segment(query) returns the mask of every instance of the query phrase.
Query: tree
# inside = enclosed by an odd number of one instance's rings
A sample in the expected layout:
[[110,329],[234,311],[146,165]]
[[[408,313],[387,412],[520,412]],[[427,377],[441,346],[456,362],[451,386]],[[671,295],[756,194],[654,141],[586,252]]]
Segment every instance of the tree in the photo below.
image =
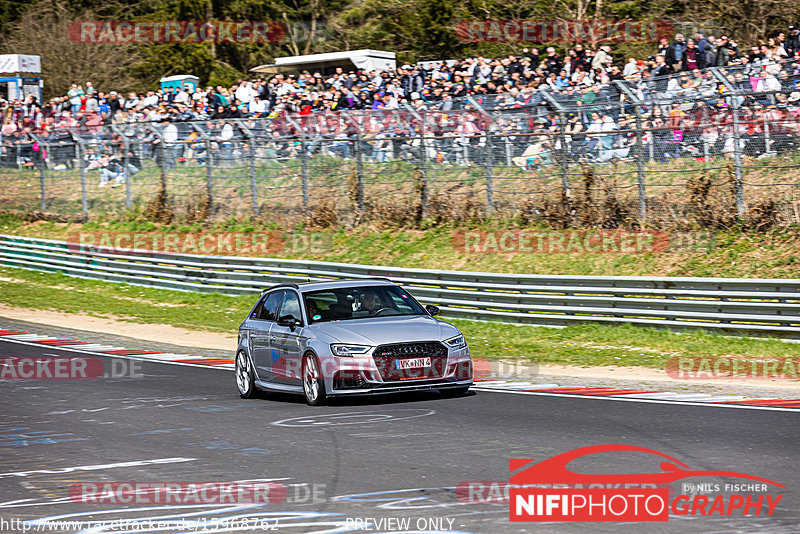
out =
[[41,2],[34,5],[23,14],[2,41],[3,53],[41,55],[44,99],[65,94],[71,84],[92,81],[94,86],[102,91],[143,89],[147,84],[135,77],[134,66],[142,59],[137,46],[125,44],[91,44],[75,43],[70,39],[68,30],[72,20],[97,20],[97,15],[91,10],[72,11],[65,0],[58,0],[52,3]]

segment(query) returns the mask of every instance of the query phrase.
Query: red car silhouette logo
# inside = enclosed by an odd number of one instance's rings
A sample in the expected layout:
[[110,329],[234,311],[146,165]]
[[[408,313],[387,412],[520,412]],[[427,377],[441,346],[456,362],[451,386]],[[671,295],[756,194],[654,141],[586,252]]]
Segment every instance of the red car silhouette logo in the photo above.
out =
[[[539,462],[518,473],[511,476],[509,482],[513,485],[538,484],[622,484],[641,483],[668,484],[685,478],[715,476],[747,479],[767,483],[782,488],[787,487],[769,479],[738,472],[718,470],[695,470],[678,460],[663,453],[644,447],[620,444],[607,444],[578,448]],[[666,459],[660,464],[661,472],[626,474],[586,474],[572,471],[566,466],[576,459],[593,454],[618,451],[631,452],[642,452],[656,455]],[[512,459],[510,463],[510,471],[514,472],[521,467],[535,461],[532,459]]]

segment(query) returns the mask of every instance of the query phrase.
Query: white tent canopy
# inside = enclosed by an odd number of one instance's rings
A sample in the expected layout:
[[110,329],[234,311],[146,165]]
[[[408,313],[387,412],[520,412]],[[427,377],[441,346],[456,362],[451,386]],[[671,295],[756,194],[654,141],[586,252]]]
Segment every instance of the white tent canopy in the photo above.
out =
[[250,69],[252,72],[272,74],[287,72],[296,72],[304,70],[315,71],[313,70],[328,71],[340,66],[346,71],[354,67],[368,72],[373,70],[380,71],[396,68],[396,54],[392,52],[367,49],[349,51],[276,58],[275,63],[263,65]]

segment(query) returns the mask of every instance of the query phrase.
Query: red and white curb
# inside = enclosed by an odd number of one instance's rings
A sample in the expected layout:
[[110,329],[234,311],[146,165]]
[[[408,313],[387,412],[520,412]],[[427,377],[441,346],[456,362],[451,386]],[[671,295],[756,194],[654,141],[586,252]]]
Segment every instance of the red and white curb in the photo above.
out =
[[688,402],[773,407],[800,409],[800,399],[785,399],[751,398],[739,395],[716,395],[701,393],[681,393],[635,389],[628,389],[576,386],[563,386],[551,383],[515,382],[496,380],[476,380],[474,388],[480,390],[526,392],[537,394],[554,394],[568,396],[578,396],[610,398],[619,399]]
[[[716,395],[700,393],[678,393],[663,391],[576,386],[564,386],[553,383],[538,383],[527,381],[486,380],[476,379],[473,390],[554,396],[599,398],[638,401],[642,402],[693,403],[747,407],[760,407],[776,409],[800,409],[800,399],[750,398],[738,395]],[[7,329],[0,329],[0,339],[13,341],[18,343],[54,347],[64,350],[177,365],[183,365],[231,370],[234,368],[234,360],[229,358],[208,358],[183,354],[141,350],[74,340]]]
[[0,329],[0,339],[4,339],[31,344],[55,347],[72,351],[83,352],[128,358],[146,361],[155,361],[164,363],[209,366],[230,369],[234,369],[234,360],[229,358],[207,358],[183,354],[141,350],[61,338],[51,336],[35,334],[14,330]]

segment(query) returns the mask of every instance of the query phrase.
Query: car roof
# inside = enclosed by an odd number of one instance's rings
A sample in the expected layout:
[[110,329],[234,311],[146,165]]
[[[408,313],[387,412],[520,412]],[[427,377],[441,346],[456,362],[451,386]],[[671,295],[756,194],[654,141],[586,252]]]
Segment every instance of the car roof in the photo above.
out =
[[288,288],[300,289],[303,293],[314,291],[350,287],[385,285],[397,285],[385,278],[352,278],[350,279],[341,279],[337,280],[321,281],[298,283],[291,283],[279,284],[266,289],[263,292],[271,291],[275,289]]

